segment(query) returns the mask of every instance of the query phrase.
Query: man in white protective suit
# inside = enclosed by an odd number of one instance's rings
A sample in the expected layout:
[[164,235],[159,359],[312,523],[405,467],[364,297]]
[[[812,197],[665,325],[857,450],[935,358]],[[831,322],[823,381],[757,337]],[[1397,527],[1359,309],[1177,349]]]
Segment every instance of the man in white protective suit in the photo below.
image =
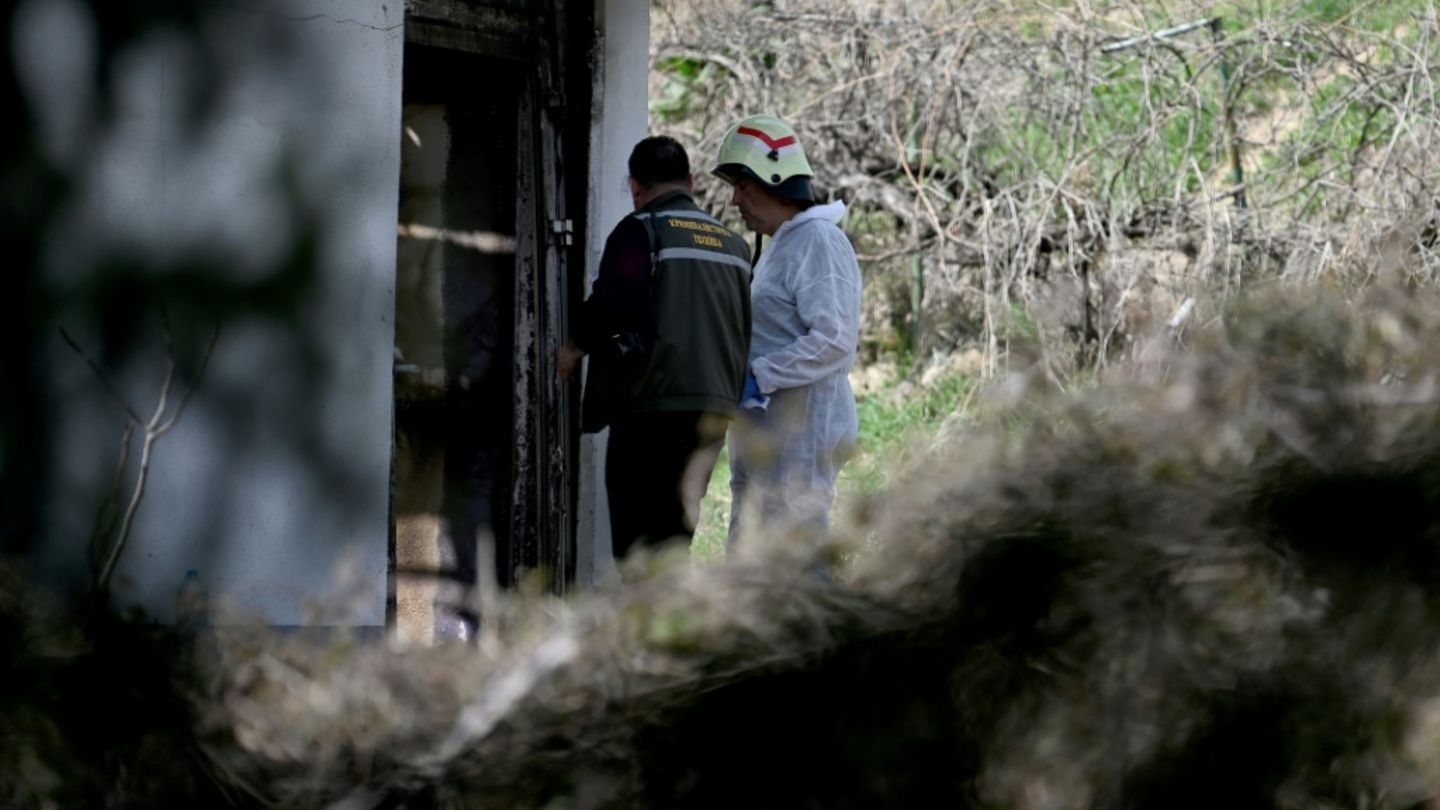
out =
[[747,227],[757,234],[751,294],[753,319],[746,390],[730,438],[732,508],[728,548],[757,530],[773,536],[802,532],[818,538],[826,534],[839,469],[854,452],[857,436],[856,402],[847,376],[855,361],[859,335],[861,276],[854,249],[839,225],[846,208],[840,201],[817,205],[812,184],[813,172],[794,130],[778,118],[764,114],[743,119],[731,127],[722,142],[713,173],[732,186],[732,199]]

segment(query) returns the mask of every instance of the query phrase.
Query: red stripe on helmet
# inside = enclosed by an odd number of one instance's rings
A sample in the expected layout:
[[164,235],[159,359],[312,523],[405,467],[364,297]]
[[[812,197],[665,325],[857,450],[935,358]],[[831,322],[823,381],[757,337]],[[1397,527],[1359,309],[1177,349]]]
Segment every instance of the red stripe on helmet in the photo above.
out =
[[772,138],[762,131],[747,127],[738,127],[737,134],[753,136],[761,140],[768,146],[773,149],[778,149],[794,144],[798,141],[794,135],[788,136],[778,139]]

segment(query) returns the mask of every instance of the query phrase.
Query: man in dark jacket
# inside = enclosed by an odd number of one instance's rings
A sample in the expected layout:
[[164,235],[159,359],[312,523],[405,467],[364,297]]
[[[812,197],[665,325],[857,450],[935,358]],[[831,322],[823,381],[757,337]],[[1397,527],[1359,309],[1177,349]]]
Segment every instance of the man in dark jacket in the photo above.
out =
[[569,379],[584,354],[591,356],[582,411],[582,430],[593,433],[610,426],[605,476],[611,520],[612,547],[617,561],[635,546],[692,540],[701,500],[744,386],[751,326],[749,253],[745,241],[699,208],[692,198],[694,184],[686,151],[672,138],[661,136],[640,140],[629,158],[629,185],[635,209],[609,234],[591,295],[580,309],[573,343],[560,350],[559,372]]

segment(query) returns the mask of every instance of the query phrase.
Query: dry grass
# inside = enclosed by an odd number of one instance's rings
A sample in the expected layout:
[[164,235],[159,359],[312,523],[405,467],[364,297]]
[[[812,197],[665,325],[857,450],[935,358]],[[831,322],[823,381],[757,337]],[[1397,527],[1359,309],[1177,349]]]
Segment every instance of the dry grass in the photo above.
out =
[[[1037,374],[993,389],[979,424],[960,433],[886,493],[862,502],[828,548],[802,548],[780,539],[729,565],[691,567],[674,560],[638,561],[628,588],[564,603],[533,594],[498,600],[480,645],[421,649],[373,642],[222,636],[201,679],[169,670],[194,703],[195,743],[170,715],[135,724],[127,738],[152,741],[76,762],[12,730],[3,749],[46,762],[57,778],[49,788],[9,775],[4,796],[73,796],[74,776],[126,772],[132,796],[150,783],[135,777],[165,761],[202,787],[194,760],[154,755],[195,744],[236,803],[288,807],[821,807],[907,806],[927,802],[1016,808],[1170,806],[1407,807],[1440,794],[1435,764],[1440,582],[1440,391],[1436,387],[1440,308],[1428,295],[1378,293],[1358,307],[1321,293],[1243,305],[1180,352],[1169,341],[1081,397],[1059,395]],[[119,699],[154,675],[164,649],[98,659],[98,648],[45,659],[33,633],[7,657],[36,679],[70,668],[107,671],[90,703]],[[833,578],[810,574],[819,558],[833,562]],[[79,732],[59,721],[52,739]],[[7,622],[27,611],[11,600]]]
[[[1188,354],[1154,353],[1152,365],[1107,382],[1083,399],[1056,397],[1018,381],[988,406],[1010,415],[958,438],[895,487],[860,507],[857,528],[827,549],[796,549],[781,541],[733,565],[690,568],[657,561],[630,590],[568,605],[533,599],[508,604],[509,628],[478,650],[401,651],[361,646],[324,655],[269,649],[225,670],[217,726],[236,729],[240,745],[216,753],[288,804],[354,793],[357,774],[371,774],[365,787],[438,783],[442,794],[483,805],[535,806],[567,794],[580,806],[699,806],[758,795],[757,806],[891,806],[930,792],[1015,807],[1127,806],[1139,794],[1161,801],[1197,790],[1215,806],[1262,799],[1284,806],[1403,806],[1439,792],[1429,721],[1440,632],[1433,574],[1440,572],[1440,407],[1433,368],[1440,324],[1430,303],[1383,297],[1358,310],[1319,294],[1278,310],[1267,304],[1237,312]],[[780,740],[815,751],[744,774],[750,748],[775,753]],[[840,561],[833,581],[806,575],[817,555]],[[931,765],[887,772],[909,750]],[[1225,779],[1205,785],[1207,769],[1222,769]]]
[[[1040,3],[1018,0],[949,3],[793,2],[759,4],[722,0],[660,3],[651,26],[655,125],[691,145],[702,170],[729,122],[743,114],[774,111],[797,126],[822,187],[853,204],[848,227],[865,258],[873,315],[867,322],[867,352],[894,351],[894,334],[924,315],[920,353],[980,344],[990,373],[1001,371],[1010,344],[1024,335],[1013,314],[1021,310],[1043,335],[1040,360],[1055,381],[1128,355],[1136,339],[1167,320],[1186,297],[1200,301],[1197,317],[1209,317],[1235,292],[1263,283],[1302,284],[1320,279],[1354,290],[1382,275],[1428,284],[1436,279],[1435,222],[1440,176],[1432,159],[1440,126],[1434,67],[1440,55],[1440,17],[1430,0],[1374,4],[1327,17],[1311,2],[1154,4],[1126,2]],[[1105,45],[1173,25],[1218,15],[1223,18],[1223,37],[1204,29],[1107,53]],[[720,184],[709,185],[705,201],[717,211],[727,202]],[[918,260],[924,301],[917,313],[911,277]],[[1243,178],[1232,175],[1232,157],[1244,166]]]

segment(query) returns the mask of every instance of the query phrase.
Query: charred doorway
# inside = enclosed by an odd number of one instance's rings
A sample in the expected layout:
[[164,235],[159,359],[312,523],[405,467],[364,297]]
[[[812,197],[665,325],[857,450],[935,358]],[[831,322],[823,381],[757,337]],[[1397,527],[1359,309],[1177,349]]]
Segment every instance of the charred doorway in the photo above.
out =
[[397,244],[394,482],[392,496],[393,624],[401,636],[421,641],[471,637],[480,619],[476,584],[506,587],[536,575],[553,591],[563,592],[573,575],[574,393],[556,379],[552,357],[565,337],[566,311],[581,269],[565,198],[584,197],[566,184],[564,47],[559,4],[506,1],[498,6],[414,1],[407,8],[401,129],[401,174]]
[[[516,69],[506,61],[448,50],[411,45],[405,54],[396,286],[396,420],[394,497],[397,625],[407,635],[423,639],[469,635],[475,623],[473,584],[489,571],[503,585],[513,572],[508,558],[509,501],[512,479],[516,232],[516,142],[517,82],[503,77]],[[485,94],[467,92],[466,78],[484,74],[497,79]]]

